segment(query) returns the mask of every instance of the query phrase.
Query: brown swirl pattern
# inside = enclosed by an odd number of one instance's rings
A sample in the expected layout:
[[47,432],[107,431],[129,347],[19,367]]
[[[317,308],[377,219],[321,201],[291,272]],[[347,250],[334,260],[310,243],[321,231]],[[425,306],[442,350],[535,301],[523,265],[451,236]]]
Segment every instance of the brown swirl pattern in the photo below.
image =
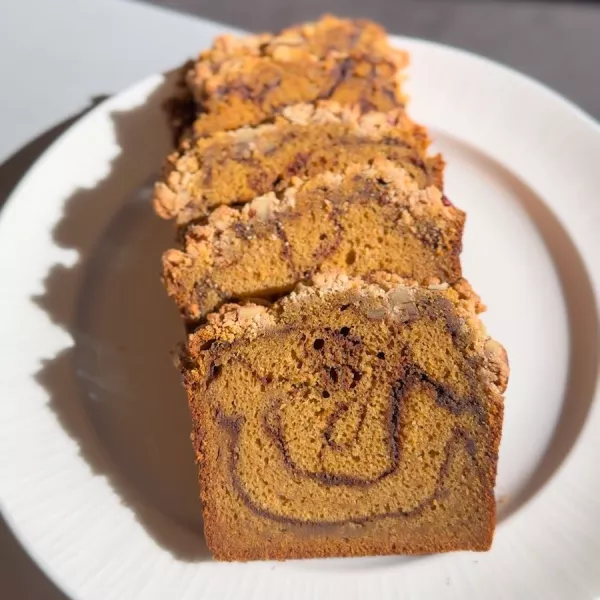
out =
[[[475,396],[460,397],[413,360],[409,345],[375,353],[346,327],[336,331],[325,328],[306,333],[292,327],[269,342],[280,347],[305,348],[303,355],[296,351],[298,371],[287,373],[265,373],[257,370],[255,361],[245,360],[238,355],[232,363],[220,362],[207,390],[212,399],[223,396],[219,387],[226,369],[235,368],[239,384],[253,400],[243,411],[233,403],[219,402],[214,415],[229,440],[225,449],[232,486],[241,501],[254,513],[281,523],[325,526],[415,516],[443,498],[450,464],[459,453],[463,453],[472,470],[483,483],[484,474],[479,471],[477,442],[469,432],[485,427],[485,414]],[[420,430],[421,410],[426,410],[432,430],[430,434]],[[417,467],[425,452],[431,468],[425,472]],[[391,372],[386,363],[389,359],[399,366]],[[260,485],[249,485],[258,478]]]

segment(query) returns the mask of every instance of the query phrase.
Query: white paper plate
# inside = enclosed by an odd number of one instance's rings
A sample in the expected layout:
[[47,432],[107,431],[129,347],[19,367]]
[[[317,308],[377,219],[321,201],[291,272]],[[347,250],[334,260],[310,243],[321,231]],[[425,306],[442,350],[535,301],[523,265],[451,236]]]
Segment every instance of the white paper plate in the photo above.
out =
[[52,579],[75,599],[165,599],[394,598],[499,598],[588,599],[600,594],[600,412],[598,387],[600,264],[600,127],[578,109],[540,85],[501,66],[463,52],[421,41],[398,39],[413,55],[409,84],[413,117],[428,126],[448,162],[447,195],[469,215],[464,245],[464,271],[490,308],[485,318],[491,333],[506,345],[512,366],[497,492],[501,515],[493,548],[488,554],[460,553],[412,558],[335,559],[279,563],[217,564],[209,558],[202,536],[186,403],[168,353],[181,334],[179,319],[159,284],[159,255],[172,241],[172,227],[153,216],[148,204],[149,186],[169,146],[160,105],[171,85],[157,75],[110,99],[81,120],[51,148],[24,179],[0,215],[0,398],[0,475],[3,512],[21,541]]

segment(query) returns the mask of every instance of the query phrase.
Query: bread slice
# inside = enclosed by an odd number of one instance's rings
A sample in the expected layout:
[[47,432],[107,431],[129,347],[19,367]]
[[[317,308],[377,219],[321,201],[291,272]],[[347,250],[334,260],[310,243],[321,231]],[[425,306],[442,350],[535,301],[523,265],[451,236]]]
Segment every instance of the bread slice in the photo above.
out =
[[238,38],[228,35],[217,38],[212,48],[202,53],[188,73],[187,81],[200,111],[194,127],[194,134],[201,137],[222,130],[236,129],[245,125],[255,125],[271,117],[287,105],[328,99],[347,104],[358,104],[364,110],[389,110],[403,104],[404,100],[399,88],[402,70],[408,62],[407,53],[391,48],[383,29],[370,21],[340,19],[327,15],[319,21],[287,29],[276,35],[263,34]]
[[482,305],[466,283],[421,287],[381,273],[368,281],[341,276],[317,278],[313,286],[305,286],[269,307],[254,304],[224,306],[190,336],[180,362],[193,419],[193,440],[199,468],[206,539],[215,559],[240,560],[430,553],[457,550],[488,550],[495,526],[494,487],[508,369],[504,348],[488,337],[476,313]]
[[339,173],[328,172],[306,180],[297,180],[278,197],[273,193],[266,194],[239,208],[222,206],[213,211],[204,224],[188,226],[183,250],[171,249],[163,255],[163,278],[167,290],[189,323],[194,323],[224,302],[241,298],[263,298],[289,291],[295,284],[317,272],[335,269],[344,271],[351,275],[361,275],[377,270],[388,270],[421,282],[433,280],[455,282],[461,277],[460,254],[465,213],[446,203],[439,189],[432,187],[423,190],[405,170],[386,160],[375,160],[372,165],[351,165]]
[[369,162],[378,157],[394,161],[408,172],[422,188],[432,185],[442,188],[444,164],[440,156],[427,156],[429,141],[425,129],[413,123],[402,108],[385,113],[373,112],[362,115],[358,107],[344,106],[334,102],[324,102],[317,106],[304,104],[286,107],[272,124],[217,133],[210,137],[188,142],[168,159],[163,178],[156,186],[154,204],[156,212],[164,218],[175,218],[180,225],[201,217],[217,206],[245,203],[270,191],[286,187],[294,176],[309,177],[328,170],[340,170],[355,162]]

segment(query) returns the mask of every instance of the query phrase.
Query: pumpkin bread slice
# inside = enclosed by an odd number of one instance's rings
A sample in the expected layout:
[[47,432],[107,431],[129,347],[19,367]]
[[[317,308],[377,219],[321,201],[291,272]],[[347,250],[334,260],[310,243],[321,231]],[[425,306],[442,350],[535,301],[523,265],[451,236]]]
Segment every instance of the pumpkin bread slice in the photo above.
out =
[[358,104],[364,110],[388,110],[404,105],[404,100],[400,88],[402,70],[408,64],[408,54],[391,47],[384,30],[376,24],[366,20],[349,20],[326,16],[318,21],[287,29],[276,35],[264,34],[241,37],[226,35],[216,39],[211,49],[203,52],[188,72],[187,82],[198,108],[198,114],[194,127],[194,135],[200,137],[212,134],[217,131],[236,129],[245,125],[256,125],[270,118],[288,105],[321,100],[332,100],[347,104]]
[[217,560],[243,560],[428,553],[461,550],[488,550],[495,526],[494,488],[508,370],[504,349],[487,335],[477,313],[482,307],[466,282],[422,287],[390,275],[377,274],[367,280],[343,276],[321,277],[268,307],[254,304],[224,306],[190,336],[179,361],[193,419],[193,441],[199,469],[206,541]]
[[163,255],[163,279],[168,292],[180,309],[187,322],[193,324],[225,302],[242,298],[263,298],[289,291],[300,281],[320,271],[342,270],[351,275],[361,275],[378,270],[388,270],[421,282],[436,280],[453,283],[461,277],[460,255],[465,214],[447,203],[437,187],[422,189],[404,169],[386,160],[375,160],[372,165],[351,165],[341,172],[329,172],[304,180],[294,179],[291,186],[278,196],[272,192],[257,198],[241,208],[223,206],[214,210],[203,224],[191,225],[187,228],[183,249],[170,249]]

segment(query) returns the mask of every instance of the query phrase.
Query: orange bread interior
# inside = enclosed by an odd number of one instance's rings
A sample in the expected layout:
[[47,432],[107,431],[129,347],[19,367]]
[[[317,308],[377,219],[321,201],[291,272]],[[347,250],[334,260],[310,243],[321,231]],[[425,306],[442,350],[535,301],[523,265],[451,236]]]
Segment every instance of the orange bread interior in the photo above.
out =
[[495,520],[494,486],[508,368],[503,348],[488,336],[477,315],[482,306],[466,282],[422,287],[387,274],[374,274],[367,280],[338,276],[319,277],[273,305],[226,305],[191,335],[180,361],[194,423],[193,439],[200,471],[206,539],[215,557],[224,560],[279,559],[308,557],[430,553],[454,550],[487,550],[491,543]]

